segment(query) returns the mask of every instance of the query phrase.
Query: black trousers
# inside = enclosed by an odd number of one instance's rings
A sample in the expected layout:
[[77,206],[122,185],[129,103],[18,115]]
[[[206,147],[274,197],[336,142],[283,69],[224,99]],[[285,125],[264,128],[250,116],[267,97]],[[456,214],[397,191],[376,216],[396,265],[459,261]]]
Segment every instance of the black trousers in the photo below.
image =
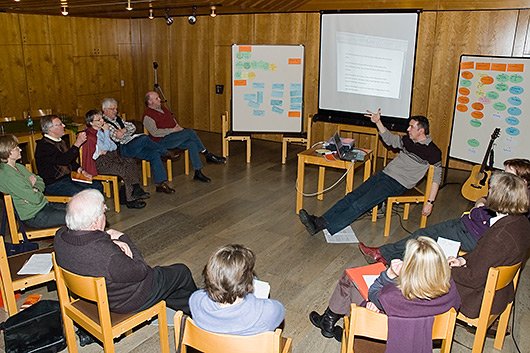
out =
[[174,264],[169,266],[155,267],[154,272],[153,286],[150,294],[146,302],[135,312],[140,312],[147,309],[162,300],[165,300],[167,306],[175,310],[181,310],[186,314],[190,314],[189,304],[188,301],[190,296],[197,288],[192,276],[191,272],[187,266],[183,264]]

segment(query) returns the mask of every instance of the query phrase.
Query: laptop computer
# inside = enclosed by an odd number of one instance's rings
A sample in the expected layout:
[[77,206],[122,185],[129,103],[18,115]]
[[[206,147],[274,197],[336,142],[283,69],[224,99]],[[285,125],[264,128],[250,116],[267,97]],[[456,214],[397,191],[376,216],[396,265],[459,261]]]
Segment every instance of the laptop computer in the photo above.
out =
[[364,151],[355,148],[351,150],[348,150],[347,148],[342,145],[340,137],[337,131],[333,136],[333,140],[337,149],[337,153],[339,157],[341,160],[350,161],[364,161],[364,159],[366,154]]

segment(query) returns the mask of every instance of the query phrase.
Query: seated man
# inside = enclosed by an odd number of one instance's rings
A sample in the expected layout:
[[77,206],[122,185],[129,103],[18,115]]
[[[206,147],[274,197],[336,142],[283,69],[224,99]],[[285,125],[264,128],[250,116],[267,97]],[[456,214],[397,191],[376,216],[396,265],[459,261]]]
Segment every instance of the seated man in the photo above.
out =
[[198,180],[204,182],[209,182],[210,178],[201,173],[202,164],[199,153],[204,155],[208,163],[222,164],[226,162],[226,158],[216,156],[206,150],[204,146],[194,130],[182,128],[177,122],[170,111],[162,106],[159,95],[155,92],[148,92],[145,96],[145,103],[146,107],[143,121],[144,126],[149,133],[152,140],[158,143],[165,148],[179,148],[188,150],[193,167],[195,171],[194,180]]
[[421,212],[427,217],[431,212],[438,190],[441,179],[441,152],[429,135],[429,120],[423,116],[414,116],[409,119],[408,135],[402,136],[390,133],[381,122],[381,109],[376,113],[369,112],[365,116],[370,117],[372,122],[376,124],[383,141],[394,148],[400,149],[400,153],[386,166],[384,170],[372,176],[357,188],[340,200],[321,217],[316,217],[307,213],[304,209],[300,209],[299,216],[301,221],[311,235],[327,228],[332,235],[340,231],[353,222],[360,216],[389,197],[401,195],[407,189],[413,188],[424,176],[430,165],[434,165],[434,176],[432,188],[428,201]]
[[[377,261],[386,264],[390,263],[395,258],[402,260],[407,241],[412,238],[417,238],[420,236],[426,236],[437,240],[439,236],[461,242],[461,250],[468,252],[474,250],[479,240],[490,227],[490,219],[495,216],[495,213],[487,208],[485,198],[480,198],[469,212],[464,213],[460,218],[445,221],[438,224],[416,230],[412,235],[395,243],[387,244],[380,247],[370,247],[366,246],[361,242],[358,247],[368,262],[372,263]],[[511,173],[520,176],[525,182],[528,188],[530,185],[530,161],[526,159],[509,159],[504,162],[505,172]],[[530,189],[527,190],[530,196]],[[530,213],[526,215],[530,217]]]
[[42,131],[45,135],[41,140],[37,141],[35,156],[38,173],[44,181],[45,185],[45,192],[50,195],[63,196],[72,196],[85,189],[94,188],[103,191],[103,187],[101,183],[93,180],[92,184],[76,182],[71,179],[71,172],[76,171],[91,179],[92,175],[85,171],[77,162],[79,155],[79,148],[86,140],[86,133],[82,132],[78,134],[77,138],[72,147],[68,148],[66,142],[61,138],[65,133],[65,126],[57,116],[53,115],[48,115],[41,118],[40,122]]
[[167,194],[171,194],[175,192],[167,183],[168,178],[162,162],[161,157],[167,157],[176,160],[181,156],[172,151],[169,151],[160,145],[153,142],[144,134],[135,134],[136,128],[133,123],[124,121],[117,115],[118,102],[112,98],[105,98],[102,103],[102,108],[104,115],[104,120],[109,124],[110,138],[120,146],[120,155],[124,157],[139,158],[150,162],[153,175],[156,185],[156,192],[162,192]]
[[134,313],[142,311],[154,305],[164,299],[168,307],[190,314],[188,302],[189,296],[197,289],[190,271],[185,264],[175,264],[168,266],[159,266],[152,268],[144,260],[140,252],[134,245],[129,237],[123,233],[112,229],[104,231],[106,220],[105,213],[105,207],[102,194],[95,190],[85,190],[74,196],[67,206],[66,226],[57,231],[54,241],[55,254],[58,265],[67,270],[83,276],[104,277],[106,282],[110,310],[119,313]]

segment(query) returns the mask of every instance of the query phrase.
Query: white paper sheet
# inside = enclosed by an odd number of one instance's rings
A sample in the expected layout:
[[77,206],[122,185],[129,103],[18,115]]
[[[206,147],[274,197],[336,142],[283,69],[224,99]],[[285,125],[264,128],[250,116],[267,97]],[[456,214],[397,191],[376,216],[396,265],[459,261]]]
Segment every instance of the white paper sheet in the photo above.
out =
[[25,275],[44,274],[48,274],[51,270],[53,266],[52,259],[52,253],[46,253],[44,254],[33,254],[23,267],[16,273],[19,275]]
[[375,281],[379,276],[380,275],[363,275],[363,278],[366,283],[368,288],[370,288]]
[[253,282],[254,286],[254,293],[253,293],[256,297],[261,299],[265,299],[269,298],[270,292],[270,284],[267,282],[259,280],[255,278],[254,278]]
[[437,242],[440,246],[446,257],[452,256],[456,258],[457,256],[458,258],[458,254],[461,244],[461,242],[456,241],[442,237],[439,236]]
[[359,243],[359,241],[350,225],[348,226],[342,230],[333,235],[331,235],[327,229],[323,230],[326,240],[329,243]]

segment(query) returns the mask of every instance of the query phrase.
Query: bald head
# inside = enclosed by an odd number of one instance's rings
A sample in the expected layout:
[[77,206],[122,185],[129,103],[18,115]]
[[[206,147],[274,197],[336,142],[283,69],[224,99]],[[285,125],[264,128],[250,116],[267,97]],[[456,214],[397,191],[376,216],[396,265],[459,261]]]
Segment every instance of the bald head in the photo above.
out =
[[148,92],[147,92],[144,98],[145,105],[150,108],[157,109],[159,109],[161,105],[161,101],[159,96],[156,92],[152,91]]
[[104,230],[105,222],[104,214],[105,210],[104,197],[98,190],[92,189],[86,189],[76,194],[68,203],[66,217],[66,224],[69,229],[74,230]]

